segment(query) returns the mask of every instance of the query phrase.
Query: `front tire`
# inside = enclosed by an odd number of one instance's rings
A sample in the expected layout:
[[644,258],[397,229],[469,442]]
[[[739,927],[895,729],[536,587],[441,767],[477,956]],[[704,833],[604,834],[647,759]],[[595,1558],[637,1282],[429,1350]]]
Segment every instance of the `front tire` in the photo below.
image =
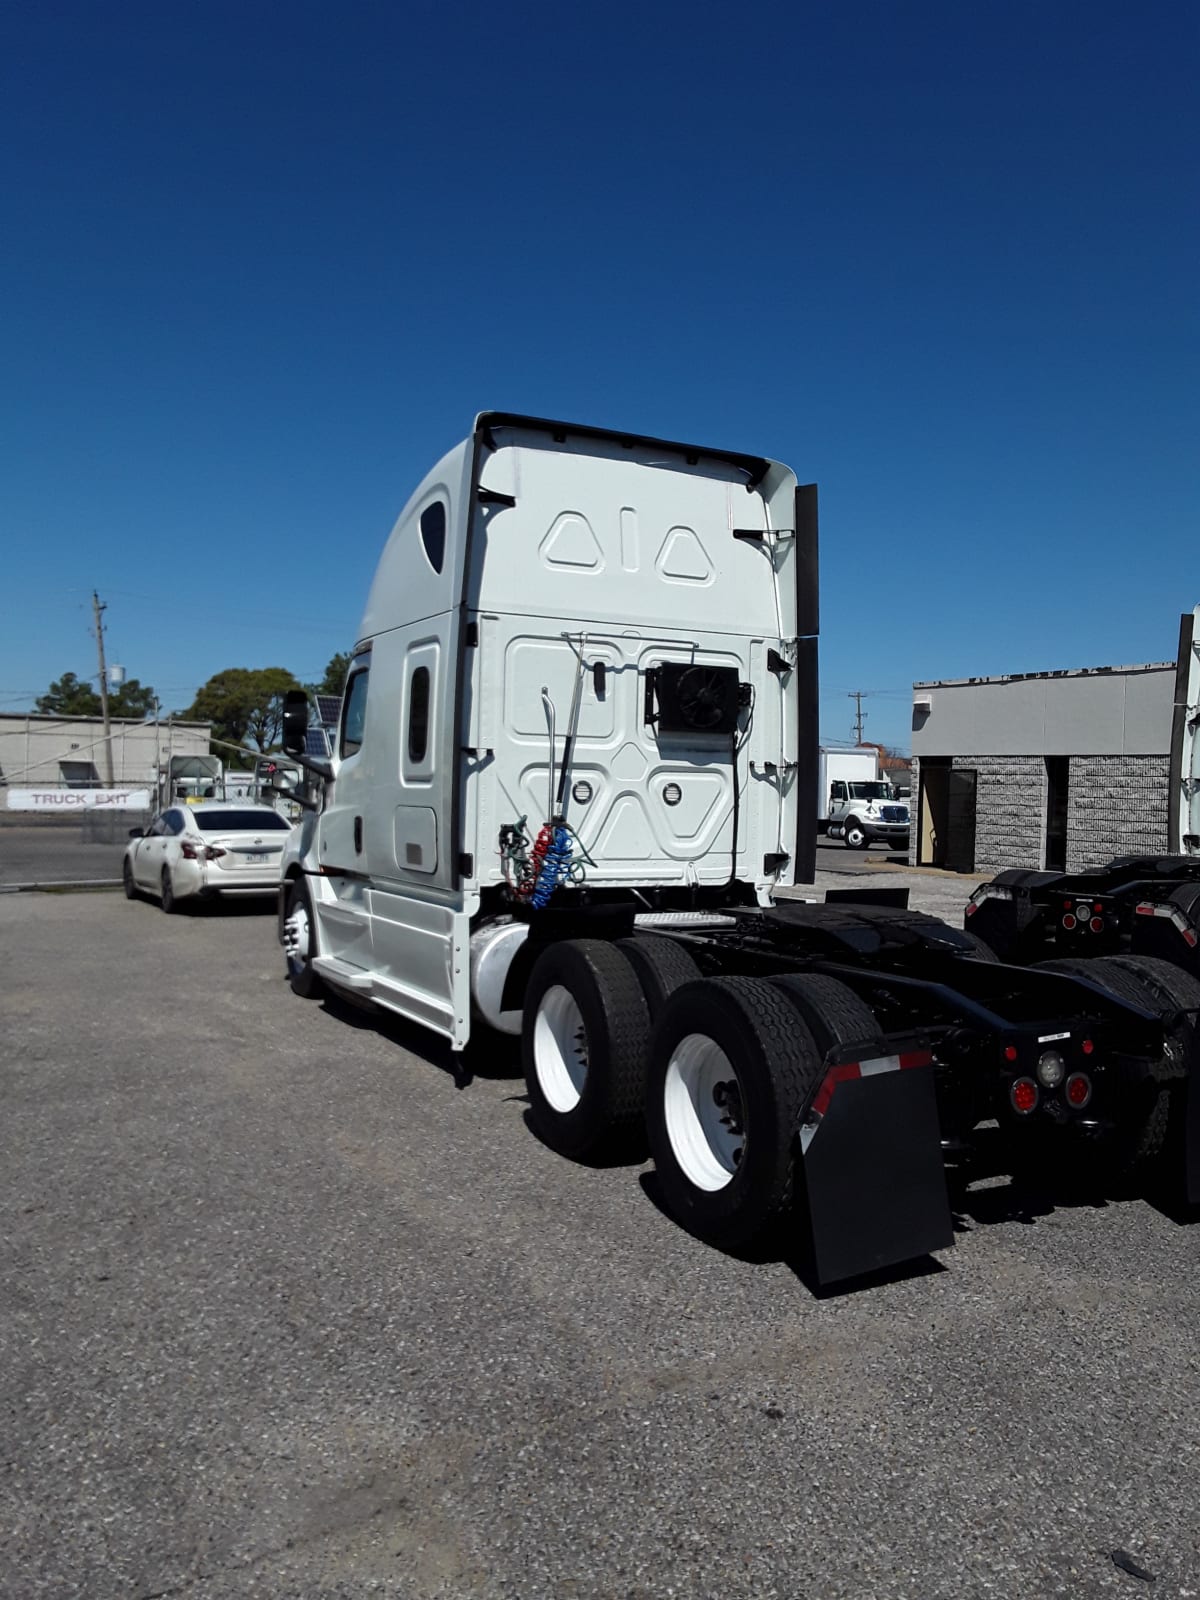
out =
[[843,837],[845,845],[849,848],[857,850],[866,850],[869,846],[869,841],[864,826],[855,818],[851,818],[845,823]]
[[125,858],[123,865],[122,879],[125,897],[130,900],[138,899],[138,891],[129,860]]
[[603,940],[582,939],[547,945],[533,967],[526,990],[522,1023],[521,1052],[534,1127],[547,1144],[573,1158],[594,1158],[633,1139],[640,1125],[644,1107],[649,1014],[641,983],[625,954]]
[[308,888],[303,878],[296,878],[290,887],[284,924],[284,945],[289,981],[294,994],[306,999],[317,997],[323,990],[322,981],[313,969],[312,961],[317,952],[317,937]]
[[647,1091],[647,1129],[662,1191],[670,1211],[691,1232],[725,1249],[742,1249],[773,1228],[792,1205],[797,1157],[797,1136],[801,1114],[819,1079],[822,1060],[810,1033],[788,997],[766,980],[736,977],[707,980],[682,986],[668,999],[652,1036]]

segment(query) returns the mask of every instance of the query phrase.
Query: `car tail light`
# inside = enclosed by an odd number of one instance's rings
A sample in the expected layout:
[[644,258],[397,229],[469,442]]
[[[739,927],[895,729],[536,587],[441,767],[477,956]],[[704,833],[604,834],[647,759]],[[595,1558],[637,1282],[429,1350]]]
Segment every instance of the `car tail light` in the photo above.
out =
[[222,847],[210,845],[205,847],[205,858],[208,860],[214,860],[225,855],[228,852]]
[[1069,912],[1062,917],[1062,927],[1068,931],[1073,930],[1076,926],[1076,917]]
[[1094,1052],[1095,1046],[1093,1041],[1089,1038],[1086,1038],[1081,1041],[1081,1050],[1086,1055],[1090,1055]]
[[1068,1077],[1065,1087],[1065,1094],[1068,1102],[1074,1109],[1083,1109],[1091,1099],[1092,1087],[1090,1079],[1084,1073],[1073,1073]]
[[1015,1062],[1018,1058],[1018,1051],[1016,1046],[1010,1044],[1004,1048],[1004,1059],[1009,1062]]
[[1089,925],[1091,930],[1095,933],[1099,933],[1103,931],[1104,924],[1102,918],[1098,916],[1094,916],[1090,921]]
[[181,842],[181,854],[185,860],[195,860],[200,859],[201,851],[194,842],[186,839]]
[[1029,1115],[1038,1105],[1039,1093],[1037,1083],[1032,1078],[1018,1078],[1012,1084],[1010,1090],[1010,1100],[1014,1110],[1020,1115]]

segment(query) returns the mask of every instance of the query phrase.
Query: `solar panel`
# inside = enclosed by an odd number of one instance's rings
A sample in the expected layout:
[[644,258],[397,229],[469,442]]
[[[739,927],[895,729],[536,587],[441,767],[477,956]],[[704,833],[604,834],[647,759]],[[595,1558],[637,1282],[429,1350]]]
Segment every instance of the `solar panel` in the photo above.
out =
[[328,759],[330,752],[326,734],[323,728],[310,728],[306,734],[305,741],[305,754],[310,757],[321,759]]
[[325,727],[336,728],[339,722],[341,703],[341,696],[318,694],[315,696],[320,723]]

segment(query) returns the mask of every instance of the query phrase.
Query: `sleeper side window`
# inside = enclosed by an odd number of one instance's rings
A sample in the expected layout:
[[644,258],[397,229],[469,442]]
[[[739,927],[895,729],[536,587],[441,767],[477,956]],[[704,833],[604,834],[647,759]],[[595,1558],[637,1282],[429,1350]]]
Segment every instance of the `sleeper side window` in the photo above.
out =
[[434,502],[421,513],[419,521],[420,535],[427,559],[435,572],[440,574],[443,568],[445,555],[447,520],[445,504],[440,500]]
[[348,683],[342,721],[341,735],[339,745],[339,755],[343,758],[356,754],[363,744],[369,672],[369,667],[364,667],[352,675]]
[[422,666],[415,669],[412,676],[410,691],[407,743],[409,761],[414,766],[420,766],[425,760],[428,743],[430,685],[430,669]]

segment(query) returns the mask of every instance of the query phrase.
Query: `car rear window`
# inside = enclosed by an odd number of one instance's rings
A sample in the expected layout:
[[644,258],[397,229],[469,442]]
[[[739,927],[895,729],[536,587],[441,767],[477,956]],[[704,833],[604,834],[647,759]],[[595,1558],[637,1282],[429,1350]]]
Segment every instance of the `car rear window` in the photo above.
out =
[[224,811],[193,812],[194,819],[201,832],[272,831],[288,831],[292,825],[277,812],[266,810],[260,811],[231,809]]

